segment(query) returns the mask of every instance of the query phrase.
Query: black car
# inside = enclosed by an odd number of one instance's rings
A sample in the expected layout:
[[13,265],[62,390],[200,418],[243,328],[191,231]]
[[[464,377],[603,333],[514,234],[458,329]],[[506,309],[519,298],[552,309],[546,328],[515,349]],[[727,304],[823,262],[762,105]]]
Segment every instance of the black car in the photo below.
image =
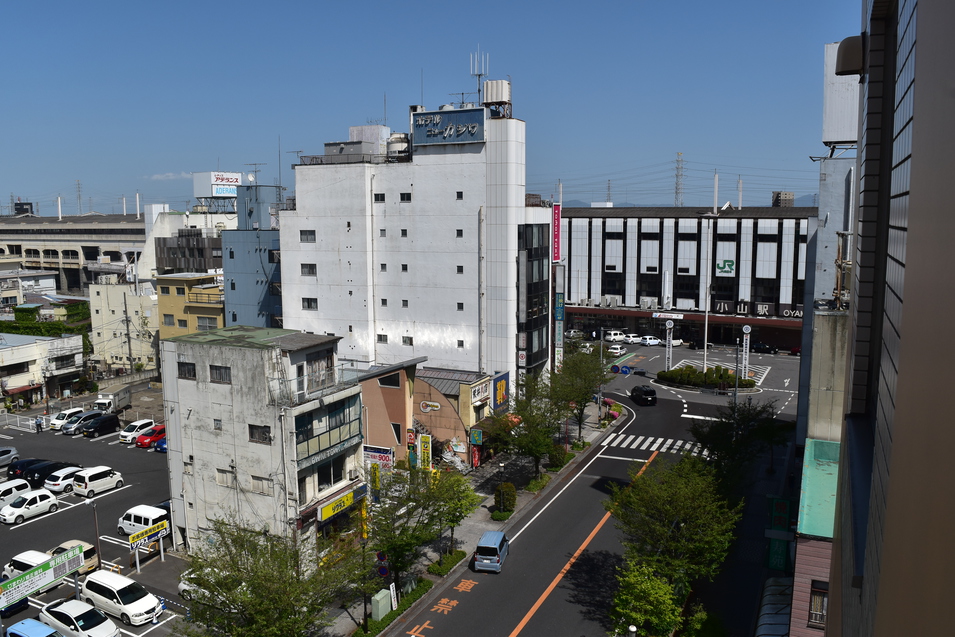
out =
[[46,480],[50,475],[59,470],[69,467],[78,467],[82,466],[72,462],[46,461],[48,462],[38,463],[28,468],[22,476],[34,489],[43,487]]
[[[694,339],[689,342],[689,349],[703,349],[703,339]],[[713,349],[713,343],[711,342],[707,344],[706,349]]]
[[116,432],[120,430],[122,426],[118,417],[114,414],[104,414],[79,427],[77,431],[86,437],[90,437],[95,438],[102,434]]
[[749,351],[756,353],[773,354],[778,354],[778,348],[772,345],[764,343],[752,343]]
[[7,475],[8,479],[21,478],[25,470],[34,465],[39,463],[48,462],[46,459],[29,458],[17,461],[10,464],[7,469]]
[[655,389],[646,385],[637,385],[630,390],[630,398],[638,405],[652,406],[657,404],[657,397]]

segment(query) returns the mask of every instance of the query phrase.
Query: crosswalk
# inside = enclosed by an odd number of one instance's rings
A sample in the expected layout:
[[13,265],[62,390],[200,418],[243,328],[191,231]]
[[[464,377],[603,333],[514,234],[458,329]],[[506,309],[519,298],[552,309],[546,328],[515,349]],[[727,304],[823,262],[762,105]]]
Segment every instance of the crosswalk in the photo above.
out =
[[601,442],[602,446],[622,449],[626,448],[636,450],[665,453],[681,453],[708,458],[708,451],[701,448],[700,444],[693,441],[680,440],[668,438],[611,433]]

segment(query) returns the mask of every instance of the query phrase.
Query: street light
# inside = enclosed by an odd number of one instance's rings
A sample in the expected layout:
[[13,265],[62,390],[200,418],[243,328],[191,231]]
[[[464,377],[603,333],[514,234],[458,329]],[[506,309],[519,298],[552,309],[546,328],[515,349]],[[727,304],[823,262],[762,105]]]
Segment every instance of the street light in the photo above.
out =
[[704,331],[703,347],[704,351],[703,367],[704,381],[707,368],[708,338],[708,321],[711,298],[712,285],[711,280],[711,266],[710,253],[712,249],[712,219],[719,216],[716,212],[702,214],[703,217],[708,219],[707,228],[707,249],[705,257],[706,287],[705,306]]
[[98,524],[98,517],[96,509],[96,501],[88,498],[84,500],[84,504],[92,507],[94,524],[95,539],[95,543],[97,555],[97,568],[100,568],[102,564],[102,555],[100,535]]
[[601,381],[598,386],[598,401],[597,405],[598,409],[598,424],[601,416],[601,410],[603,402],[603,397],[602,392],[604,368],[603,357],[604,327],[600,327],[600,340],[598,345],[600,352],[600,359]]

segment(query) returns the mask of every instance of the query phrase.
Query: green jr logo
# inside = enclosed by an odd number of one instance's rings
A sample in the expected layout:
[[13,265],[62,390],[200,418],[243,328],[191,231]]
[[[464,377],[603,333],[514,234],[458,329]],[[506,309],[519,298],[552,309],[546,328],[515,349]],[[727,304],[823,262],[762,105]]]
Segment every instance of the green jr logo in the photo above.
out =
[[721,263],[716,264],[716,267],[719,272],[723,274],[733,274],[735,267],[735,261],[733,260],[726,259]]

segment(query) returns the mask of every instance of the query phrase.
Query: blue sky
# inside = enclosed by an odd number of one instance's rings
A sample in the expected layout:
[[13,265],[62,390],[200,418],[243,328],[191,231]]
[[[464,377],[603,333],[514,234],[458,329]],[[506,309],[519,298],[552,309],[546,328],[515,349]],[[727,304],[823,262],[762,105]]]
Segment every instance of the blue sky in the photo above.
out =
[[9,215],[9,196],[37,203],[42,215],[56,214],[55,198],[62,195],[64,215],[77,213],[77,180],[81,186],[82,212],[120,213],[124,194],[131,212],[137,191],[144,203],[167,203],[180,210],[193,203],[191,173],[217,170],[248,171],[259,162],[259,183],[283,183],[292,190],[295,151],[321,155],[324,142],[347,139],[348,126],[385,122],[395,131],[408,132],[408,105],[422,103],[431,110],[476,90],[469,59],[478,49],[489,58],[488,79],[511,79],[514,116],[527,122],[527,191],[552,196],[562,180],[565,200],[604,201],[609,183],[614,202],[671,205],[674,200],[676,155],[684,153],[684,204],[712,206],[714,169],[720,173],[720,202],[737,200],[736,180],[742,177],[746,206],[769,205],[772,190],[792,190],[799,196],[817,192],[818,168],[808,157],[822,155],[821,128],[824,45],[860,32],[860,0],[778,0],[503,3],[282,1],[276,2],[37,2],[5,3],[0,11],[8,38],[4,53],[5,96],[0,161],[0,203]]

